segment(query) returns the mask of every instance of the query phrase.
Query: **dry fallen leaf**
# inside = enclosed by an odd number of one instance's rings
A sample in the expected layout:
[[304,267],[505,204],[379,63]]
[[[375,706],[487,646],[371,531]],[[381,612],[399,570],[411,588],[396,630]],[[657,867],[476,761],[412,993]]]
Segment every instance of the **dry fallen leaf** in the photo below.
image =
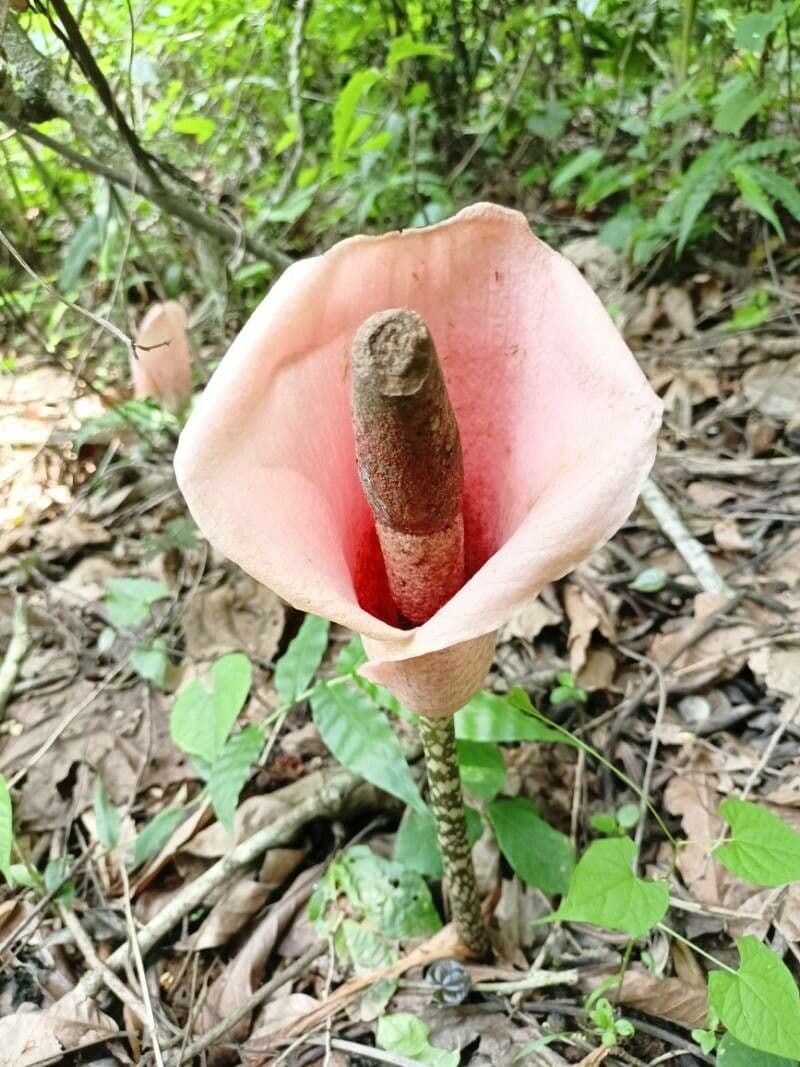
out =
[[517,638],[533,641],[545,627],[558,625],[564,617],[545,604],[541,599],[537,598],[527,603],[515,614],[508,621],[499,632],[499,638],[501,642]]
[[251,658],[268,661],[274,658],[284,628],[285,610],[282,601],[272,592],[244,573],[226,574],[224,582],[215,589],[200,589],[187,603],[182,622],[188,655],[199,660],[210,659],[232,651],[244,650]]
[[260,1012],[255,1022],[251,1033],[241,1051],[242,1061],[247,1067],[261,1067],[269,1050],[271,1043],[268,1039],[278,1031],[319,1007],[320,1002],[313,997],[302,993],[291,993],[268,1002]]
[[[734,677],[745,663],[748,653],[741,648],[756,635],[754,628],[746,623],[726,624],[722,621],[683,652],[670,668],[672,676],[671,689],[679,693],[691,692],[708,686],[712,681]],[[694,597],[694,619],[683,622],[680,629],[656,635],[650,649],[650,655],[656,662],[665,663],[679,647],[688,641],[706,619],[726,603],[727,597],[715,594],[701,593]]]
[[540,928],[533,924],[536,920],[550,913],[552,909],[545,895],[533,887],[523,887],[517,876],[503,880],[499,899],[492,916],[497,929],[492,931],[492,942],[499,959],[527,968],[527,961],[522,951],[535,943]]
[[736,493],[731,487],[705,480],[691,482],[686,489],[689,497],[698,507],[712,511],[718,509],[720,505],[736,498]]
[[764,415],[786,422],[800,411],[800,353],[793,358],[788,360],[779,359],[760,361],[746,371],[742,380],[742,390],[749,404]]
[[[302,872],[257,926],[240,951],[226,966],[210,987],[202,1008],[196,1029],[198,1033],[203,1033],[220,1020],[233,1012],[250,997],[263,978],[268,960],[278,940],[298,910],[307,900],[322,869],[320,864]],[[248,1033],[251,1018],[247,1016],[231,1029],[228,1036],[230,1041],[241,1040]],[[221,1064],[230,1061],[230,1051],[216,1048],[211,1054],[210,1063]]]
[[670,286],[663,294],[661,302],[664,313],[669,321],[683,337],[692,337],[696,332],[696,325],[694,311],[689,293],[684,289]]
[[613,684],[616,671],[616,659],[611,649],[607,648],[590,649],[585,663],[578,673],[576,679],[578,686],[590,692],[608,690]]
[[198,951],[218,947],[227,943],[261,908],[266,902],[270,894],[270,888],[262,883],[244,877],[227,886],[224,893],[206,917],[196,935],[196,941],[192,939],[194,949]]
[[609,640],[614,640],[614,626],[613,621],[602,604],[584,589],[569,581],[565,586],[564,595],[564,606],[570,625],[568,644],[570,655],[570,666],[573,674],[577,674],[586,662],[588,649],[593,634],[596,628]]
[[723,518],[713,524],[713,536],[718,547],[724,551],[753,553],[753,544],[743,536],[736,520],[732,518]]
[[664,805],[671,814],[680,816],[686,842],[678,851],[677,866],[684,882],[699,902],[718,905],[720,897],[719,868],[709,853],[720,838],[722,822],[716,813],[718,804],[713,768],[704,763],[699,757],[693,765],[671,778],[664,793]]
[[83,1047],[106,1040],[118,1033],[117,1026],[111,1018],[100,1011],[94,1001],[75,992],[71,992],[43,1010],[19,1011],[0,1020],[0,1067],[26,1067],[54,1057],[58,1063],[66,1050],[73,1052]]
[[621,989],[620,1000],[625,1006],[649,1015],[658,1017],[688,1028],[705,1026],[708,1010],[705,984],[696,986],[676,977],[658,978],[643,969],[632,967],[626,972]]

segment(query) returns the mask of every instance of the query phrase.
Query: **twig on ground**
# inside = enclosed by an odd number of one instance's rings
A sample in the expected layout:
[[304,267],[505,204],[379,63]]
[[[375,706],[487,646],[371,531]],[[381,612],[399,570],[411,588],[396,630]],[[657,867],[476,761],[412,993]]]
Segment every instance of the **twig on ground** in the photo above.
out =
[[[118,868],[123,888],[123,901],[128,933],[128,940],[130,945],[143,1000],[145,1014],[141,1019],[142,1023],[149,1032],[155,1060],[157,1067],[164,1067],[164,1062],[161,1050],[157,1025],[150,996],[144,964],[138,940],[136,928],[131,906],[130,888],[127,871],[124,863],[120,862]],[[103,968],[102,973],[105,982],[106,968]]]
[[272,993],[286,983],[304,974],[312,963],[327,950],[327,942],[319,941],[294,962],[282,970],[276,972],[271,979],[257,990],[232,1013],[226,1017],[168,1060],[170,1067],[177,1067],[192,1060],[214,1044],[239,1022],[271,996]]
[[[658,675],[652,670],[651,673],[631,695],[623,699],[619,704],[574,730],[576,736],[597,728],[612,720],[615,722],[615,732],[619,736],[626,721],[637,710],[641,703],[658,681]],[[735,608],[741,601],[745,595],[743,591],[737,591],[716,610],[690,627],[690,632],[687,637],[660,666],[661,670],[666,673],[677,660],[716,626],[719,620]]]
[[[636,856],[634,860],[634,873],[638,873],[638,857],[643,840],[646,823],[652,777],[667,700],[667,690],[663,670],[658,663],[629,649],[620,647],[620,651],[640,662],[648,664],[654,672],[658,684],[659,692],[657,709],[641,787],[639,814],[634,840],[636,848]],[[613,733],[614,741],[618,735]],[[613,753],[613,742],[610,749]]]
[[782,720],[774,731],[758,763],[749,776],[742,791],[742,799],[746,800],[759,778],[766,768],[780,740],[787,729],[795,720],[800,712],[800,696],[794,699],[794,705],[790,713]]
[[104,974],[104,981],[110,992],[120,1000],[144,1025],[147,1021],[147,1012],[143,1003],[98,957],[91,941],[74,912],[63,905],[59,905],[58,910],[63,923],[72,935],[78,948],[89,966],[100,971]]
[[[393,1067],[419,1067],[420,1060],[413,1060],[403,1056],[347,1040],[335,1038],[330,1041],[332,1049],[348,1053],[363,1060],[370,1060],[374,1062],[389,1065]],[[323,1045],[325,1041],[321,1038],[304,1038],[302,1043]]]
[[28,773],[31,769],[50,749],[67,729],[122,672],[126,667],[125,663],[121,663],[114,667],[86,698],[61,722],[36,751],[26,765],[13,775],[8,784],[10,788],[16,786]]
[[[280,818],[253,834],[196,879],[183,888],[152,920],[140,929],[138,936],[139,949],[144,956],[182,919],[202,903],[206,902],[210,894],[234,874],[254,861],[270,848],[286,844],[312,819],[335,813],[361,780],[347,771],[341,770],[332,773],[325,784],[313,795]],[[93,970],[83,977],[76,988],[86,996],[95,996],[104,985],[103,975]],[[119,972],[130,959],[130,945],[126,942],[115,950],[105,963],[114,971]]]
[[[29,914],[16,926],[0,944],[0,960],[8,949],[15,945],[25,930],[43,913],[54,900],[63,887],[87,861],[91,855],[92,850],[90,848],[86,853],[78,858],[66,872],[60,882],[44,896],[40,898]],[[21,944],[26,942],[31,935],[29,933]]]
[[580,980],[580,972],[575,969],[560,971],[546,971],[532,968],[526,976],[516,981],[482,982],[475,983],[473,987],[477,992],[493,993],[501,995],[511,995],[516,993],[554,986],[569,985],[576,985]]
[[641,498],[663,532],[669,539],[685,561],[705,592],[730,595],[732,590],[717,571],[712,560],[700,542],[691,535],[680,516],[659,487],[651,478],[646,481],[641,492]]
[[109,333],[124,345],[128,353],[133,357],[133,342],[129,336],[108,320],[69,300],[61,295],[30,266],[4,234],[0,230],[0,242],[6,249],[19,266],[53,298],[71,310],[93,322],[103,330]]
[[397,978],[413,967],[423,966],[446,957],[464,958],[468,951],[459,938],[452,922],[392,965],[369,973],[357,976],[342,985],[324,1002],[307,1014],[293,1021],[274,1035],[275,1041],[304,1034],[347,1006],[356,996],[379,981]]
[[12,693],[22,663],[30,647],[30,637],[28,629],[27,611],[24,599],[20,593],[15,600],[12,622],[12,633],[0,669],[0,719],[2,719],[8,701]]

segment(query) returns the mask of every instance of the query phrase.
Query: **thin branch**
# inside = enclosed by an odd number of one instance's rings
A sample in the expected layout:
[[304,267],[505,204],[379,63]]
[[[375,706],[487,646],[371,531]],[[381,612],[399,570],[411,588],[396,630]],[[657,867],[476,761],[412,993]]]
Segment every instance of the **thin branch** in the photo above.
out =
[[291,152],[290,162],[285,170],[273,197],[273,202],[277,203],[281,201],[291,186],[303,156],[305,144],[305,131],[302,110],[302,86],[301,53],[304,31],[311,5],[311,0],[297,0],[292,35],[288,52],[289,62],[289,74],[288,83],[291,111],[295,125],[296,139]]
[[475,140],[459,162],[451,171],[447,179],[448,184],[454,182],[470,164],[473,159],[482,148],[496,127],[501,123],[517,95],[523,83],[532,62],[541,44],[537,39],[521,60],[516,74],[512,82],[508,92],[492,122]]
[[[330,775],[324,785],[306,800],[283,816],[243,841],[195,880],[186,886],[147,924],[138,931],[138,944],[140,952],[145,955],[179,922],[194,909],[208,900],[209,895],[236,873],[262,855],[267,849],[286,844],[312,819],[337,812],[344,801],[362,780],[342,769]],[[83,977],[76,988],[85,996],[95,996],[104,985],[104,976],[95,970]],[[126,940],[105,962],[115,973],[123,969],[131,957],[130,945]]]
[[127,174],[66,146],[26,123],[18,121],[0,109],[0,120],[19,133],[49,148],[84,171],[103,177],[116,184],[133,191],[160,207],[168,214],[181,220],[197,231],[205,233],[227,244],[243,244],[247,251],[282,271],[291,263],[291,259],[282,252],[233,226],[193,206],[183,197],[165,191],[148,188],[136,174]]
[[192,1061],[221,1038],[240,1021],[257,1008],[279,988],[286,983],[305,973],[312,962],[325,952],[327,947],[326,942],[319,941],[293,963],[282,970],[277,971],[270,980],[248,997],[238,1008],[169,1060],[170,1067],[179,1067],[183,1064]]
[[22,663],[30,647],[30,638],[28,629],[26,605],[24,599],[20,593],[15,601],[12,623],[12,632],[0,670],[0,719],[2,719],[6,705],[10,697]]
[[[127,871],[124,863],[119,862],[118,867],[123,887],[123,901],[129,940],[142,995],[145,1014],[141,1019],[145,1027],[149,1031],[153,1052],[157,1067],[165,1067],[160,1045],[158,1031],[151,999],[131,905],[130,888]],[[108,968],[103,968],[101,972],[105,983]]]
[[659,526],[683,558],[705,592],[730,596],[733,591],[719,574],[705,549],[696,538],[691,535],[680,516],[656,483],[650,478],[645,483],[641,492],[641,498],[647,508],[656,520]]
[[[128,123],[114,96],[110,86],[97,62],[65,0],[49,0],[44,10],[54,30],[61,39],[70,54],[74,57],[113,121],[122,140],[126,144],[137,163],[154,187],[161,188],[161,182],[153,167],[154,159],[143,147]],[[50,12],[50,6],[55,11],[61,25],[57,25]]]
[[133,342],[129,336],[108,320],[86,309],[62,296],[51,286],[29,265],[0,229],[0,242],[23,270],[34,280],[53,298],[78,314],[90,320],[121,342],[126,348],[130,356],[134,358]]
[[58,910],[64,924],[72,935],[78,948],[89,966],[102,972],[108,989],[145,1025],[147,1018],[146,1009],[140,1000],[135,995],[99,958],[90,939],[72,910],[63,905],[58,905]]

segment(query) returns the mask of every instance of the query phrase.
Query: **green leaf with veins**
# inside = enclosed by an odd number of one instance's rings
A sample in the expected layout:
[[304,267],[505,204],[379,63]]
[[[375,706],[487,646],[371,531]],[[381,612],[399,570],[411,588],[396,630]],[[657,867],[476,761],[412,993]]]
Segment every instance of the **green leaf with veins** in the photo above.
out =
[[726,1033],[721,1039],[718,1045],[716,1063],[718,1067],[798,1067],[798,1061],[758,1051],[740,1042],[730,1033]]
[[501,851],[524,884],[535,886],[547,894],[562,894],[567,892],[575,862],[573,849],[570,840],[542,819],[533,803],[525,797],[495,799],[487,808],[487,814]]
[[131,867],[135,869],[148,860],[155,856],[166,843],[183,818],[184,809],[180,807],[171,807],[163,810],[147,823],[137,835],[134,845],[134,853]]
[[307,615],[298,632],[276,665],[274,675],[274,683],[280,697],[286,704],[295,701],[308,687],[322,660],[328,644],[329,622],[313,615]]
[[506,778],[506,768],[501,749],[494,743],[459,740],[457,744],[457,752],[460,775],[463,787],[476,796],[486,800],[492,800],[503,788]]
[[398,740],[386,716],[360,687],[352,684],[332,686],[320,683],[310,697],[314,721],[326,746],[343,766],[421,811],[424,805]]
[[[443,872],[441,855],[433,812],[427,806],[424,812],[420,812],[409,806],[405,811],[396,835],[393,856],[394,860],[409,869],[434,879],[441,877]],[[480,814],[473,808],[466,806],[465,813],[467,828],[467,835],[470,845],[475,844],[482,834],[483,824]]]
[[527,695],[520,690],[516,690],[504,697],[484,691],[479,693],[463,708],[456,713],[454,720],[456,735],[459,740],[489,742],[542,741],[570,743],[568,738],[544,724],[532,714],[533,708]]
[[736,940],[741,965],[735,973],[719,970],[709,974],[709,1002],[726,1028],[738,1041],[760,1051],[795,1059],[800,1058],[800,993],[793,975],[776,953],[753,936],[747,936]]
[[776,887],[800,880],[800,834],[764,807],[730,796],[720,805],[719,813],[731,828],[731,837],[716,848],[714,854],[727,869],[742,879],[761,886]]
[[579,861],[573,873],[567,895],[559,908],[547,921],[566,921],[585,922],[626,933],[635,938],[641,937],[661,921],[669,906],[669,889],[667,883],[639,878],[633,872],[632,866],[636,855],[636,846],[629,837],[593,842]]
[[228,832],[233,834],[234,818],[240,792],[250,776],[250,768],[259,758],[264,747],[265,738],[262,729],[255,725],[247,725],[238,733],[227,740],[222,751],[211,765],[207,783],[209,797],[217,817]]
[[137,627],[148,618],[152,604],[169,596],[168,588],[160,581],[143,578],[121,578],[109,580],[106,587],[105,606],[106,614],[110,622],[119,629],[131,629]]
[[170,717],[171,736],[176,745],[189,754],[201,757],[207,764],[212,764],[222,751],[227,737],[238,715],[245,703],[251,686],[252,670],[250,660],[242,653],[231,653],[219,659],[212,665],[210,676],[211,688],[198,679],[193,680],[179,692]]
[[459,1052],[432,1047],[428,1040],[430,1028],[423,1020],[410,1013],[396,1013],[383,1016],[379,1021],[376,1034],[376,1042],[379,1048],[411,1060],[426,1067],[458,1067],[461,1057]]

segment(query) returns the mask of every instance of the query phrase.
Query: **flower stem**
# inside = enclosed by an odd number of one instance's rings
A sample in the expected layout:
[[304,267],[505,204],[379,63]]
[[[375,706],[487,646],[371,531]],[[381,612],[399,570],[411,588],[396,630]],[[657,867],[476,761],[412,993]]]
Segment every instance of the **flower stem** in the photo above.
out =
[[463,799],[459,774],[453,718],[449,716],[436,719],[420,716],[420,730],[426,762],[431,804],[435,819],[452,914],[461,940],[476,957],[487,956],[489,949],[488,933],[481,914],[479,896],[467,833]]

